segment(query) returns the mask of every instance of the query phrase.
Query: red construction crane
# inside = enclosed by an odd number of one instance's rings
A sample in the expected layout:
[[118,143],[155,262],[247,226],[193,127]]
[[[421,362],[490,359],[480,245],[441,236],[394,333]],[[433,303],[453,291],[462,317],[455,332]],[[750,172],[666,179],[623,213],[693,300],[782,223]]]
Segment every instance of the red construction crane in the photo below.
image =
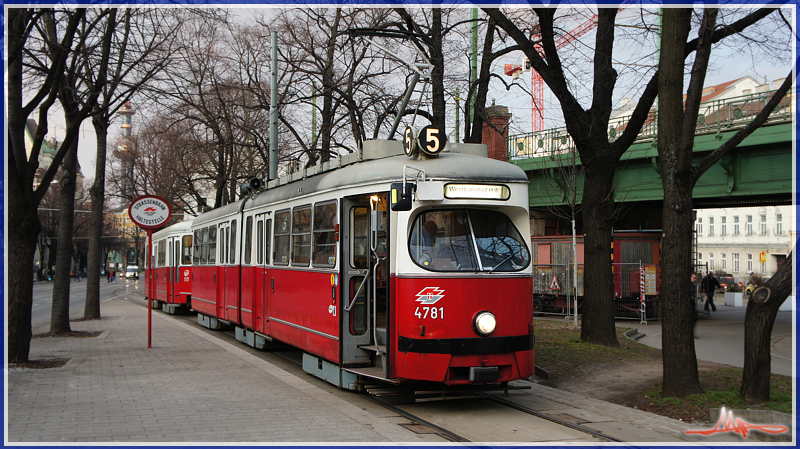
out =
[[[532,118],[532,132],[542,131],[544,125],[544,121],[542,112],[540,108],[543,103],[543,96],[544,84],[543,80],[536,70],[531,70],[531,82],[532,104],[531,112]],[[573,42],[587,33],[597,26],[597,14],[595,14],[568,33],[563,35],[557,39],[555,43],[556,49],[560,49]],[[507,64],[504,66],[506,75],[517,78],[524,68],[520,65]],[[544,51],[538,43],[535,47],[543,59],[544,57]],[[538,40],[541,34],[534,34],[533,41]],[[618,10],[624,10],[624,6]]]
[[[536,70],[532,70],[531,81],[532,103],[531,111],[532,119],[532,132],[543,131],[544,123],[543,115],[540,108],[543,103],[543,93],[544,83],[542,78]],[[556,49],[560,49],[584,35],[597,26],[597,13],[570,32],[558,38],[555,43]],[[540,45],[536,45],[536,48],[542,58],[544,58],[544,52]]]

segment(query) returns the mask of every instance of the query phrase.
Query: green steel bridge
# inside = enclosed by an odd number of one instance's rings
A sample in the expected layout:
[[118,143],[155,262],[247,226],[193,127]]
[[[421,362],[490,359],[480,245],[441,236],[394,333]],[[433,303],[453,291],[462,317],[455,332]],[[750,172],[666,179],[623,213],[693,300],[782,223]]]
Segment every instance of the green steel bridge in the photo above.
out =
[[[794,124],[794,92],[790,91],[768,121],[701,177],[693,192],[695,208],[792,204]],[[566,128],[562,127],[539,132],[509,136],[506,141],[509,160],[525,170],[530,180],[530,205],[532,209],[568,205],[567,199],[575,195],[579,204],[584,189],[579,157]],[[623,156],[615,175],[614,198],[616,202],[660,202],[664,199],[657,154],[657,111],[652,111],[637,140]],[[775,91],[770,91],[703,103],[700,112],[693,152],[697,162],[722,144],[755,117]],[[612,119],[608,132],[609,139],[614,140],[625,128],[631,116]]]

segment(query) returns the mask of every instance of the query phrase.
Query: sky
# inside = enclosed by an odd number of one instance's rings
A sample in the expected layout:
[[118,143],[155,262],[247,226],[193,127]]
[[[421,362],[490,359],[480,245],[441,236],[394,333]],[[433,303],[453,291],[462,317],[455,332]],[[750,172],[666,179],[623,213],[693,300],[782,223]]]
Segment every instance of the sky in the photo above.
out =
[[[758,67],[752,68],[753,63],[747,56],[725,49],[713,52],[711,69],[707,75],[705,86],[710,86],[749,75],[761,82],[766,79],[770,83],[775,80],[786,76],[790,70],[790,64],[782,66],[769,63],[756,63]],[[492,90],[487,101],[490,105],[493,99],[498,105],[507,106],[512,114],[512,134],[530,131],[531,102],[530,97],[525,95],[518,89],[506,90],[501,86]],[[96,152],[96,137],[91,123],[88,119],[81,128],[79,148],[79,161],[85,179],[94,179]],[[545,85],[544,101],[545,129],[562,126],[558,104]],[[62,113],[53,107],[49,118],[51,125],[48,139],[54,137],[59,140],[63,139],[65,128]],[[118,117],[109,131],[110,142],[114,142],[120,134],[120,121]],[[530,73],[524,73],[516,82],[522,85],[529,93],[531,80]],[[523,58],[521,53],[509,55],[501,62],[518,63]],[[137,133],[137,126],[143,122],[142,114],[133,115],[133,133]],[[580,39],[584,41],[591,41],[593,35],[589,33]],[[110,144],[109,151],[114,148]]]

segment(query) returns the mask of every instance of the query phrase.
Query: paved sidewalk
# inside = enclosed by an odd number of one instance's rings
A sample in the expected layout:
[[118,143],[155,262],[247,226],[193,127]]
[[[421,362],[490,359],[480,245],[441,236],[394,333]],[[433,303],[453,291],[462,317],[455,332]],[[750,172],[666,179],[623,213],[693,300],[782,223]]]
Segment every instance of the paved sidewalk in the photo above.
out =
[[[102,331],[97,338],[35,338],[31,344],[30,359],[70,358],[64,368],[43,370],[17,369],[7,370],[7,443],[57,443],[74,442],[237,443],[404,443],[419,444],[444,443],[437,435],[417,434],[399,425],[410,421],[380,407],[359,407],[333,394],[332,387],[315,379],[296,376],[250,353],[246,346],[223,341],[197,327],[157,311],[153,312],[153,348],[147,349],[147,312],[142,295],[128,293],[102,303],[103,320],[71,322],[73,331]],[[686,435],[685,430],[710,430],[708,425],[694,425],[554,389],[535,385],[531,395],[520,399],[526,405],[548,413],[563,413],[584,419],[586,425],[629,442],[670,443],[742,442],[739,437],[730,433],[706,437]]]
[[425,443],[431,436],[418,435],[398,425],[407,421],[387,411],[378,416],[353,405],[308,382],[250,354],[246,350],[208,335],[201,330],[154,311],[153,320],[152,349],[147,349],[147,313],[145,308],[123,298],[103,303],[103,320],[70,323],[74,331],[103,331],[98,338],[36,338],[32,340],[30,358],[70,358],[69,363],[58,370],[8,370],[7,424],[7,442],[264,442],[408,442]]

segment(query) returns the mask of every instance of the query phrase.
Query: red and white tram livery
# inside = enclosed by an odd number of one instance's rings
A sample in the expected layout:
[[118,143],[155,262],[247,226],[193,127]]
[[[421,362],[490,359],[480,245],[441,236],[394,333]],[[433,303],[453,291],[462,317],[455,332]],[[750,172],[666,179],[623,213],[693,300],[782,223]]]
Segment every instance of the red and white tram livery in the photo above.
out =
[[[366,377],[394,383],[429,381],[447,385],[501,383],[529,377],[534,372],[532,280],[528,204],[528,180],[520,167],[487,158],[485,145],[450,145],[442,152],[424,143],[420,153],[408,139],[405,146],[395,141],[366,141],[362,152],[269,183],[268,188],[253,190],[242,200],[197,216],[192,223],[193,249],[192,309],[198,312],[198,321],[207,327],[236,326],[238,339],[260,348],[273,338],[304,350],[304,369],[343,388],[357,388],[357,379]],[[439,131],[426,129],[428,137]]]
[[[192,241],[191,220],[187,220],[153,233],[152,242],[152,268],[148,266],[145,273],[146,290],[150,296],[150,304],[152,308],[160,308],[169,313],[175,313],[179,310],[188,310],[191,303],[192,273]],[[154,283],[151,290],[150,282]]]

